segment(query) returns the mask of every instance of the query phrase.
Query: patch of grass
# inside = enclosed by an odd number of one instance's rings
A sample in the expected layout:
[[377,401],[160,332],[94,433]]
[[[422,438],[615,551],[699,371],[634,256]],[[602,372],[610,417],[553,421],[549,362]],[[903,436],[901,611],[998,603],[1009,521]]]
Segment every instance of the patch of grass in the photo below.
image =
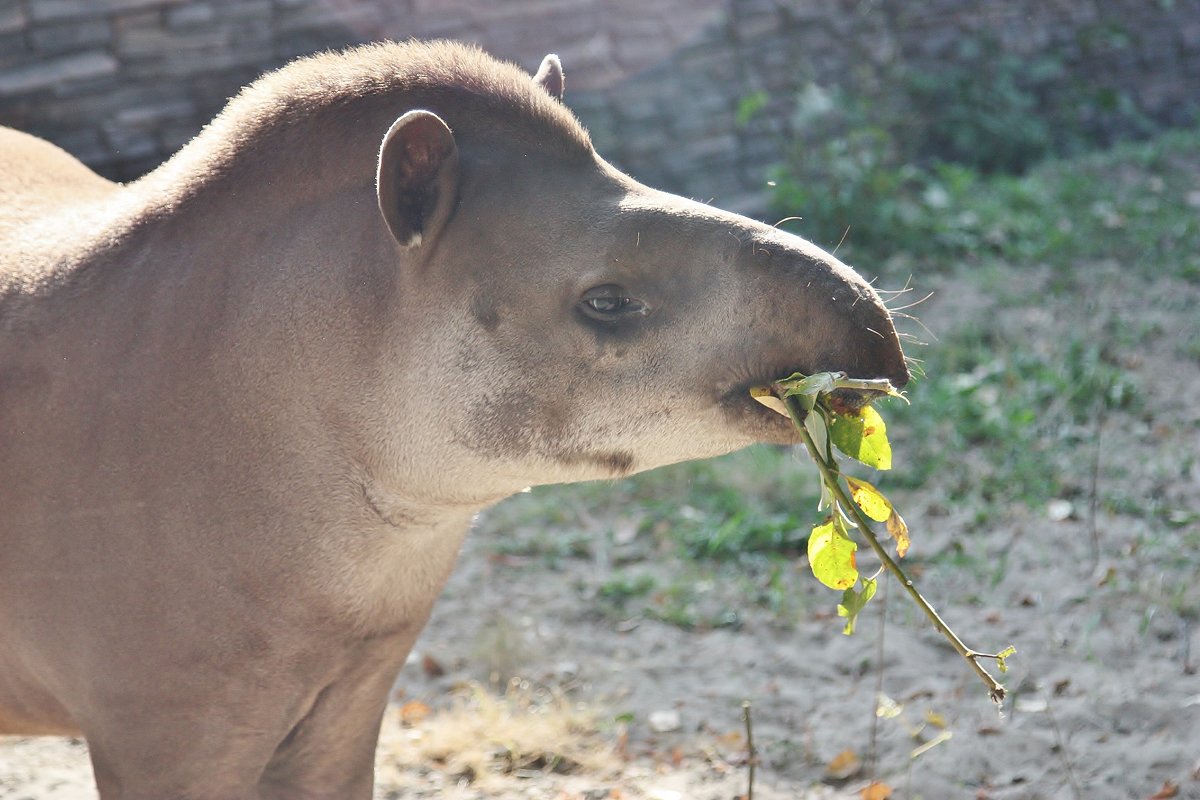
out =
[[[1064,490],[1060,479],[1092,434],[1095,416],[1103,410],[1135,410],[1141,400],[1136,383],[1103,342],[1078,336],[1052,341],[1041,341],[1037,347],[1006,331],[994,318],[985,323],[975,321],[943,337],[927,355],[925,379],[912,389],[913,406],[892,405],[888,415],[902,442],[906,468],[888,475],[885,484],[915,489],[934,479],[944,482],[950,502],[976,500],[985,506],[1015,501],[1037,506]],[[963,460],[973,454],[978,456],[966,466]]]
[[636,617],[659,620],[685,629],[709,629],[740,625],[739,609],[764,608],[777,623],[788,624],[804,613],[806,577],[799,570],[819,493],[813,465],[788,448],[757,446],[716,459],[670,466],[613,482],[537,487],[486,512],[479,526],[493,553],[528,560],[531,568],[560,567],[564,560],[594,560],[610,569],[598,582],[582,581],[579,590],[594,600],[597,613],[614,620]]
[[657,582],[655,578],[647,574],[639,574],[633,575],[621,572],[616,574],[601,584],[597,592],[598,596],[603,600],[607,601],[623,611],[630,600],[644,597],[656,588]]
[[487,515],[485,527],[506,531],[493,547],[499,552],[549,559],[592,556],[601,539],[606,544],[628,537],[630,527],[636,532],[635,540],[616,544],[638,553],[674,551],[688,558],[725,560],[803,552],[808,530],[806,515],[818,500],[813,468],[787,449],[761,446],[707,461],[673,465],[616,482],[540,487],[503,503]]
[[1045,264],[1056,268],[1066,281],[1060,288],[1070,289],[1086,278],[1071,271],[1082,260],[1114,260],[1133,272],[1156,278],[1170,276],[1191,282],[1200,281],[1200,196],[1196,189],[1200,168],[1200,130],[1173,131],[1146,142],[1121,144],[1107,151],[1071,158],[1051,158],[1023,175],[987,174],[973,166],[945,161],[916,163],[904,160],[890,134],[878,124],[863,123],[819,144],[806,143],[775,175],[774,205],[781,215],[802,217],[791,229],[829,248],[839,244],[839,256],[853,263],[891,264],[891,272],[908,274],[917,261],[922,271],[996,259],[1015,264]]
[[750,608],[767,609],[776,621],[785,624],[797,619],[803,606],[803,597],[797,589],[793,560],[780,557],[765,564],[715,564],[705,561],[696,562],[682,558],[664,567],[659,574],[650,574],[644,567],[616,571],[596,588],[579,587],[582,592],[594,592],[596,612],[615,621],[637,618],[656,620],[688,630],[706,630],[741,626],[743,609]]

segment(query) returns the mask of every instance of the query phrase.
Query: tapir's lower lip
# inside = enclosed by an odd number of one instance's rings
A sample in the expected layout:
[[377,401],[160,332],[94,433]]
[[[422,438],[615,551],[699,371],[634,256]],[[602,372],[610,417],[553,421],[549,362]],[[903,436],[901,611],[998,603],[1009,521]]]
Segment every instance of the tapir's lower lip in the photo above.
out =
[[790,419],[763,405],[753,398],[750,391],[752,387],[768,386],[780,375],[789,375],[793,372],[780,371],[770,379],[748,381],[740,384],[722,395],[720,403],[726,413],[736,425],[747,430],[758,441],[779,444],[797,444],[800,438]]

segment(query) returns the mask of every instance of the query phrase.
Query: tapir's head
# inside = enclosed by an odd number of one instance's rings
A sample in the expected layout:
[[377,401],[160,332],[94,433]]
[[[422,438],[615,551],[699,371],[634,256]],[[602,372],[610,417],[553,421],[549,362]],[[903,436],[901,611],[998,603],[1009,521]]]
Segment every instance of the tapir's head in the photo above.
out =
[[557,60],[549,56],[518,111],[500,113],[486,124],[446,110],[411,110],[396,121],[382,143],[378,177],[380,210],[413,283],[408,320],[423,331],[430,364],[420,380],[430,395],[430,425],[444,425],[447,442],[489,465],[489,473],[522,484],[611,477],[687,459],[715,456],[756,442],[796,442],[790,421],[752,401],[747,389],[795,372],[844,371],[855,377],[888,379],[898,387],[909,380],[905,360],[888,311],[867,282],[837,259],[801,238],[733,214],[645,187],[617,171],[595,154],[583,130],[559,102],[562,82]]

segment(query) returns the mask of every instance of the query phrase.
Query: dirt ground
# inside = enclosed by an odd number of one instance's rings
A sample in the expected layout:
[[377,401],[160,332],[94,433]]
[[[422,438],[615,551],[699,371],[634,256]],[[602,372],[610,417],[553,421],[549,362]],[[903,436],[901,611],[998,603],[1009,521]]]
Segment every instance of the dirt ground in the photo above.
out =
[[[1145,281],[1109,263],[1099,266],[1087,295],[1050,306],[1036,301],[1043,276],[1013,273],[989,284],[1023,281],[1024,300],[999,299],[977,279],[940,278],[921,318],[937,332],[979,317],[1035,349],[1091,322],[1099,309],[1144,331],[1127,347],[1124,365],[1150,400],[1136,413],[1112,412],[1099,419],[1072,472],[1070,496],[1044,507],[992,507],[982,523],[977,509],[949,506],[940,483],[893,495],[915,534],[910,558],[922,589],[969,644],[984,650],[1014,643],[1019,651],[1004,679],[1012,694],[1001,715],[986,699],[982,685],[893,585],[864,615],[853,638],[841,635],[832,595],[810,580],[798,583],[805,615],[785,626],[767,609],[747,607],[733,627],[688,630],[656,619],[597,613],[595,588],[614,574],[611,553],[600,547],[558,560],[506,555],[495,515],[485,514],[398,685],[379,751],[377,797],[731,800],[746,791],[748,776],[741,701],[750,699],[757,752],[754,798],[858,798],[872,768],[843,756],[843,779],[830,776],[830,765],[847,749],[865,763],[875,726],[877,761],[872,772],[900,798],[1007,800],[1106,798],[1200,798],[1200,634],[1197,626],[1200,501],[1200,364],[1181,354],[1181,341],[1200,342],[1200,286],[1178,281]],[[523,676],[536,691],[557,690],[565,698],[557,712],[591,719],[571,729],[598,762],[563,772],[535,762],[510,774],[469,780],[460,768],[420,759],[425,727],[449,706],[453,687],[510,675]],[[84,746],[76,741],[0,739],[0,800],[95,798]],[[890,699],[888,715],[875,716],[877,689]],[[596,518],[593,533],[611,538],[612,520]],[[897,466],[903,465],[903,434],[897,432]],[[887,625],[880,644],[880,611],[886,607]],[[654,569],[675,569],[668,558]]]

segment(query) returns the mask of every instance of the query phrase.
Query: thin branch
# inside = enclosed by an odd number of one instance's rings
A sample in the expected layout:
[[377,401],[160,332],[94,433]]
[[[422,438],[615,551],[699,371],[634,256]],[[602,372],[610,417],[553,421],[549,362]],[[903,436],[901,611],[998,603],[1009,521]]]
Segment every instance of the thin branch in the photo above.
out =
[[871,522],[843,488],[836,466],[831,466],[820,452],[803,422],[803,416],[795,398],[789,397],[783,400],[793,423],[800,432],[807,450],[816,464],[824,482],[844,510],[852,516],[875,553],[888,571],[896,576],[902,586],[935,627],[977,674],[987,687],[989,698],[999,706],[1005,699],[1008,691],[978,662],[982,658],[998,658],[999,654],[991,655],[972,650],[965,645],[918,590],[913,582],[895,560],[888,553],[874,533]]

